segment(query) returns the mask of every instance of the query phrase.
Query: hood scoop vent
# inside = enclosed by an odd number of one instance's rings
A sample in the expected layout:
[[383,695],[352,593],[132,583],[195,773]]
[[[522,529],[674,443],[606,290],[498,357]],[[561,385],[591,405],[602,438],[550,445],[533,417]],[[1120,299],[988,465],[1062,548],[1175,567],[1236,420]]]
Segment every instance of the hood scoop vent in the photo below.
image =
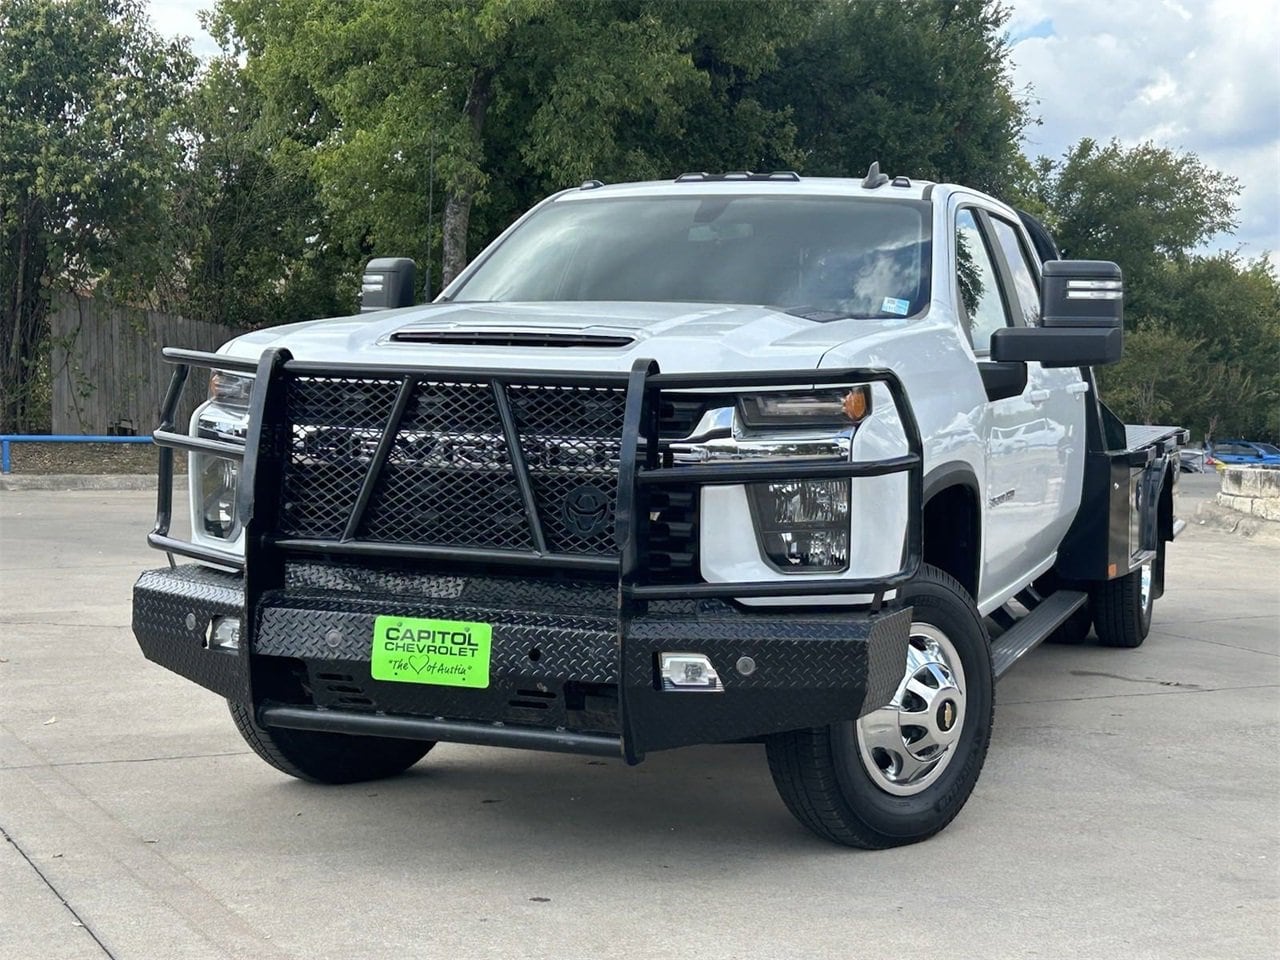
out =
[[594,334],[581,332],[563,333],[532,331],[505,331],[404,329],[393,333],[390,338],[393,342],[406,343],[501,347],[508,346],[546,348],[617,348],[629,346],[634,342],[634,338],[623,335]]

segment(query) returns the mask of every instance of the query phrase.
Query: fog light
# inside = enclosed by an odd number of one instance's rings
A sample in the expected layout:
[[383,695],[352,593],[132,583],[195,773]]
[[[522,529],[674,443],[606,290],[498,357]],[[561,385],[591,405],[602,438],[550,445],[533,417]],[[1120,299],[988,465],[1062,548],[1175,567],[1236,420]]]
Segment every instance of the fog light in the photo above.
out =
[[722,692],[719,678],[710,660],[706,655],[694,653],[664,653],[659,654],[660,675],[662,690],[667,691],[702,692]]
[[838,572],[847,569],[849,564],[850,505],[851,485],[849,480],[816,480],[748,485],[754,520],[766,558],[782,572]]
[[209,642],[209,649],[223,652],[238,653],[240,646],[240,621],[238,617],[215,617],[212,623]]

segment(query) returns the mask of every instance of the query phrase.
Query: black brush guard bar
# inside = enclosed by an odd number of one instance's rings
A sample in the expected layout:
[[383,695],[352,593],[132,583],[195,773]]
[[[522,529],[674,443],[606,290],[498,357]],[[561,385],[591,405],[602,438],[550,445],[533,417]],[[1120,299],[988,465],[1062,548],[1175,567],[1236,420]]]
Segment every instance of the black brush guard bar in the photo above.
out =
[[[890,369],[857,368],[713,374],[662,374],[654,361],[638,360],[630,372],[522,371],[491,369],[337,364],[296,361],[283,348],[265,352],[258,362],[165,347],[163,358],[176,366],[153,438],[160,449],[156,523],[148,544],[171,555],[176,554],[244,571],[247,561],[236,553],[171,537],[173,450],[209,454],[243,462],[238,503],[245,530],[248,566],[278,567],[282,554],[392,558],[618,572],[624,606],[660,599],[871,595],[878,610],[885,594],[916,575],[922,558],[923,449],[918,426],[901,381]],[[651,489],[673,486],[686,489],[717,485],[880,476],[900,472],[908,476],[908,516],[902,567],[884,578],[856,579],[801,574],[775,581],[648,583],[646,557]],[[410,393],[419,382],[433,380],[489,385],[493,389],[514,472],[534,538],[532,551],[358,541],[352,537],[390,450]],[[739,462],[662,466],[658,415],[662,391],[722,391],[805,386],[850,386],[883,382],[892,398],[907,441],[908,455],[871,461]],[[506,385],[626,388],[616,515],[617,558],[549,552],[542,540],[530,480],[503,391]],[[272,497],[254,495],[279,482],[279,448],[287,442],[283,387],[288,377],[310,375],[401,380],[395,406],[375,449],[343,540],[321,540],[277,537]],[[175,418],[191,367],[256,374],[250,401],[250,427],[245,446],[178,433]],[[249,576],[246,603],[258,595]],[[267,582],[278,579],[263,569]]]

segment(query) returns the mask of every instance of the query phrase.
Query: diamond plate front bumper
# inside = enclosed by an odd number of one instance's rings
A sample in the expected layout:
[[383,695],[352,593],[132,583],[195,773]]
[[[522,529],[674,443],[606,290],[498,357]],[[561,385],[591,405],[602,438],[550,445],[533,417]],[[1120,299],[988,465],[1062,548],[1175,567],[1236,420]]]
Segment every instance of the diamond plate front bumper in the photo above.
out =
[[[394,569],[316,562],[290,567],[282,589],[267,592],[247,611],[242,576],[192,565],[144,572],[134,588],[134,632],[146,657],[230,700],[253,705],[264,725],[621,756],[636,763],[647,751],[693,744],[734,741],[854,719],[889,702],[901,679],[911,610],[869,612],[749,612],[721,599],[652,600],[642,614],[623,615],[616,586],[587,581],[408,574]],[[488,622],[494,626],[490,686],[483,690],[372,680],[369,663],[374,617],[391,615]],[[659,651],[699,652],[709,656],[724,686],[719,694],[660,691],[655,660]],[[241,617],[241,649],[234,653],[209,648],[210,624],[217,615]],[[755,663],[750,673],[737,668],[744,656]]]

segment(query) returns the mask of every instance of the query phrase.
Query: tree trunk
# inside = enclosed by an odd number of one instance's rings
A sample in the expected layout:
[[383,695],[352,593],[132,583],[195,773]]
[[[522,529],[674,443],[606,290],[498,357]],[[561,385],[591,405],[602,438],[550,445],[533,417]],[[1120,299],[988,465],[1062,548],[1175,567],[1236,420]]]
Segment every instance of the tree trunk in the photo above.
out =
[[[451,185],[446,194],[443,217],[443,244],[442,287],[452,281],[467,264],[467,238],[474,187],[469,181]],[[487,109],[492,100],[494,70],[490,68],[476,69],[464,106],[464,112],[470,124],[474,148],[480,153],[481,136]]]
[[441,284],[442,288],[452,281],[465,266],[467,262],[466,244],[472,198],[470,190],[448,190],[445,202],[443,216],[443,256]]
[[47,261],[47,249],[40,237],[42,209],[39,202],[25,198],[21,204],[16,231],[7,238],[5,255],[11,257],[9,270],[0,270],[6,289],[0,291],[0,383],[0,432],[26,432],[35,425],[31,394],[47,306],[46,293],[42,283]]

